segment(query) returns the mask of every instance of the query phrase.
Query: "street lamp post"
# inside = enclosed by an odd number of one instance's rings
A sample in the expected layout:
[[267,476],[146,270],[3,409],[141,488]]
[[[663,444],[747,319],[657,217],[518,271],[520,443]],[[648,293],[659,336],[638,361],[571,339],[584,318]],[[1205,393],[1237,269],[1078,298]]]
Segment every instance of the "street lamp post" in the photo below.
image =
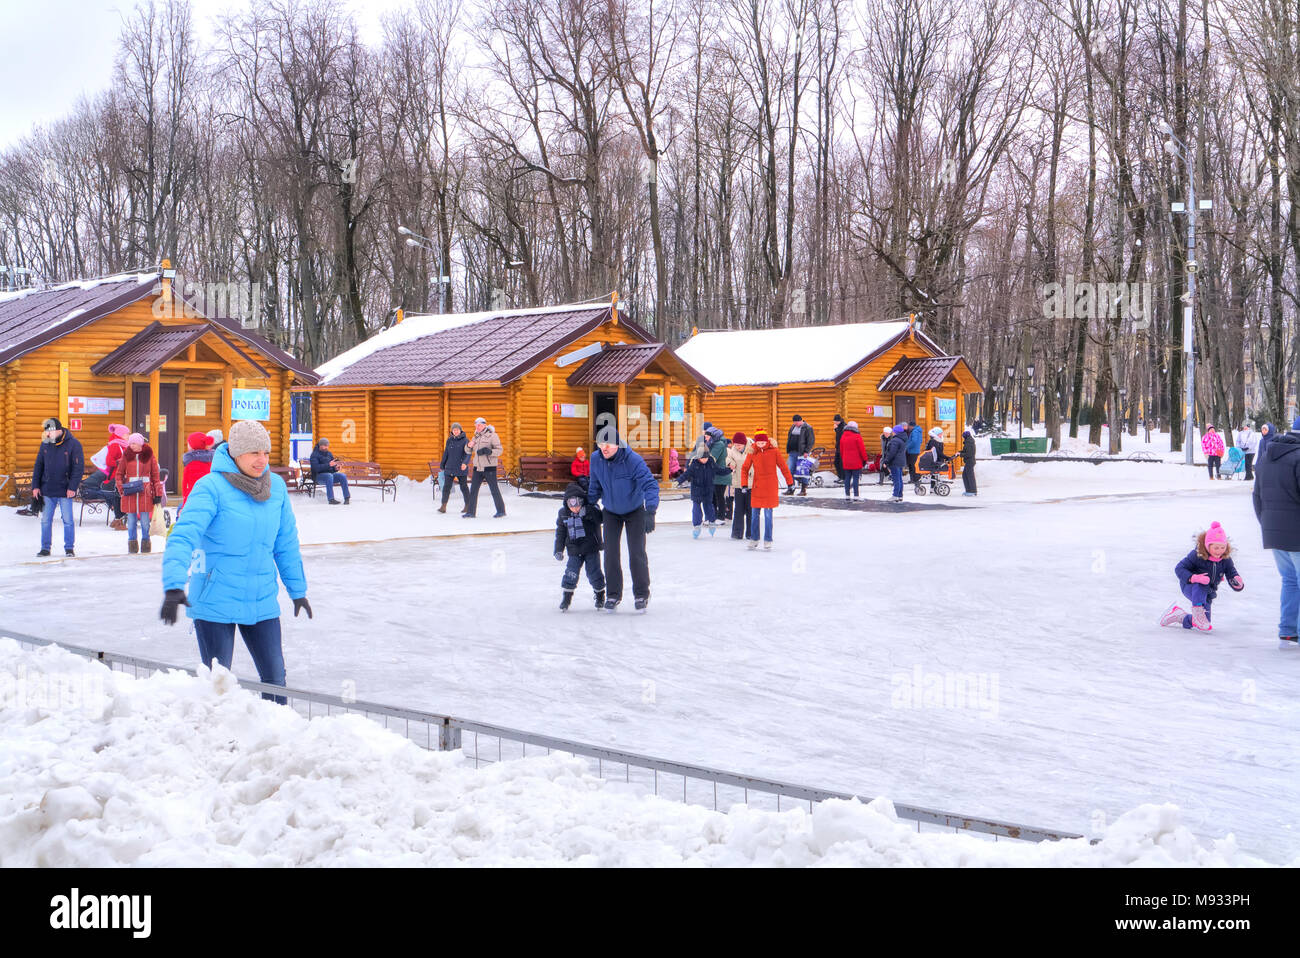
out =
[[[1012,365],[1007,365],[1005,369],[1009,390],[1011,390],[1016,400],[1016,410],[1019,433],[1019,438],[1023,438],[1023,396],[1015,390],[1017,368]],[[1026,374],[1022,381],[1028,380],[1028,384],[1032,384],[1035,368],[1033,364],[1027,364],[1026,369]],[[1032,392],[1032,385],[1028,387]]]
[[[1196,275],[1198,267],[1195,257],[1195,242],[1196,220],[1198,207],[1194,187],[1194,168],[1188,148],[1173,132],[1172,127],[1166,120],[1159,123],[1161,131],[1167,138],[1164,144],[1165,151],[1183,162],[1187,175],[1187,186],[1185,208],[1188,220],[1187,229],[1187,257],[1186,264],[1188,287],[1184,297],[1183,346],[1185,362],[1185,463],[1191,465],[1193,460],[1194,408],[1194,359],[1193,316],[1196,293]],[[1178,208],[1185,204],[1175,202],[1172,206],[1172,212],[1183,212]],[[1211,208],[1210,201],[1203,201],[1207,210]]]
[[445,295],[446,287],[450,282],[450,275],[444,275],[441,245],[429,238],[415,232],[404,226],[399,226],[397,231],[400,235],[407,236],[406,245],[436,253],[437,261],[439,296],[439,313],[445,313]]

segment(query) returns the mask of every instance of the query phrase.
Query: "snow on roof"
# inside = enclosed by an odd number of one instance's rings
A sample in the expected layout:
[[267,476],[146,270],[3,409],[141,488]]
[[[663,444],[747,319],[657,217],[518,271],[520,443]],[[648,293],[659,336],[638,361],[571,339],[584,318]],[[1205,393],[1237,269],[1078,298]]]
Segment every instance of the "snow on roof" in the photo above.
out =
[[34,294],[76,289],[89,290],[102,285],[126,282],[132,280],[142,283],[158,280],[159,275],[157,271],[146,273],[125,273],[88,280],[82,280],[47,286],[40,286],[4,292],[0,293],[0,302],[12,301]]
[[599,304],[586,303],[543,307],[447,314],[407,314],[403,322],[377,334],[317,367],[316,372],[320,377],[320,384],[327,384],[349,367],[381,350],[454,329],[493,319],[534,314],[542,312],[551,313],[592,309]]
[[777,329],[707,332],[697,334],[675,351],[679,357],[719,386],[824,381],[833,379],[908,329],[906,320]]

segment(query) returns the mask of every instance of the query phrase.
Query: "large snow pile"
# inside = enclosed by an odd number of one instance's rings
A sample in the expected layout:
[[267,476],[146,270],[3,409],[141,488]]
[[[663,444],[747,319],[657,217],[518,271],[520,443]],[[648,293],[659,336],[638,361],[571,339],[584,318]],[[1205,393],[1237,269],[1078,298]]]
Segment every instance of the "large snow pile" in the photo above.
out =
[[1206,846],[1193,837],[1173,805],[1145,805],[1116,820],[1097,846],[1082,840],[1037,845],[917,831],[896,819],[890,802],[832,802],[776,813],[738,806],[725,813],[635,794],[589,775],[582,760],[556,756],[508,761],[474,770],[455,754],[429,752],[359,715],[310,719],[239,689],[229,672],[159,674],[139,681],[53,647],[27,652],[11,639],[0,640],[0,866],[347,865],[533,864],[618,865],[1125,865],[1238,866],[1267,864],[1242,853],[1231,836]]
[[811,382],[832,379],[907,330],[907,322],[878,322],[760,330],[706,332],[695,335],[675,350],[678,356],[718,386],[794,382]]

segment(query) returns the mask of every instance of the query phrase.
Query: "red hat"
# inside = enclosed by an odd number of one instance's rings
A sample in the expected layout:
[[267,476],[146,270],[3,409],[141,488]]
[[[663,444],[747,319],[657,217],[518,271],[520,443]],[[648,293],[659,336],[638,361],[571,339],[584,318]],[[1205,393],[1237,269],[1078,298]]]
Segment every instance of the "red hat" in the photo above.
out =
[[732,438],[732,444],[745,445],[747,441],[746,435],[742,432],[736,432]]
[[766,432],[761,430],[755,434],[754,441],[756,442],[770,442],[769,438]]
[[195,431],[187,436],[187,442],[190,448],[196,450],[200,450],[205,449],[212,445],[212,438],[207,433]]

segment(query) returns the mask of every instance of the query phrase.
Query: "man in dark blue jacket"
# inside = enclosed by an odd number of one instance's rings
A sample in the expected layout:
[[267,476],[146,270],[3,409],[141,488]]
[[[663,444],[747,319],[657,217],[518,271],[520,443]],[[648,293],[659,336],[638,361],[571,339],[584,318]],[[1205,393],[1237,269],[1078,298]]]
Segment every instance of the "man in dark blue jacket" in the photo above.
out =
[[1271,550],[1282,580],[1278,633],[1280,649],[1295,650],[1300,647],[1297,637],[1300,633],[1300,417],[1292,423],[1292,431],[1274,438],[1265,446],[1261,446],[1252,498],[1255,512],[1260,523],[1264,548]]
[[467,481],[468,467],[470,457],[467,452],[468,438],[458,422],[452,422],[450,429],[450,435],[445,442],[443,454],[438,467],[443,474],[444,482],[441,495],[440,513],[445,513],[453,485],[459,483],[464,505],[462,516],[468,510],[469,492]]
[[645,536],[653,531],[659,499],[658,483],[642,458],[623,443],[615,426],[607,424],[598,429],[597,440],[600,455],[592,456],[587,499],[594,506],[603,501],[604,569],[606,584],[606,611],[614,612],[622,597],[621,539],[626,529],[636,612],[644,612],[648,608],[650,581]]
[[42,440],[33,470],[32,485],[33,498],[44,500],[41,516],[41,547],[37,557],[49,557],[52,543],[52,528],[55,510],[60,511],[63,523],[65,556],[74,556],[75,532],[72,501],[84,475],[84,456],[81,443],[65,429],[56,417],[44,420]]

